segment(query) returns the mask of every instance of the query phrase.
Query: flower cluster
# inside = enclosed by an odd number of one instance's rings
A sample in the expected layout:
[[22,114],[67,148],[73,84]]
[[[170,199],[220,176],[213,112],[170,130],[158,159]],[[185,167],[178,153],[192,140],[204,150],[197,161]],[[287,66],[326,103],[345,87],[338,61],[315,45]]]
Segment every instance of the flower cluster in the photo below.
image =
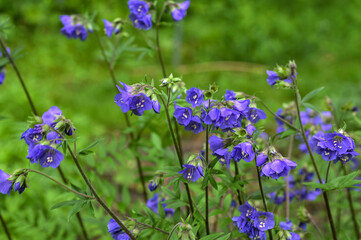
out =
[[[1,66],[0,67],[0,85],[2,85],[5,78],[5,66],[7,65],[3,65]],[[0,58],[7,57],[5,52],[4,54],[1,50],[0,53]],[[9,55],[10,53],[10,48],[7,48],[6,50],[8,53]]]
[[281,231],[278,232],[278,235],[279,239],[292,240],[301,240],[301,239],[300,235],[294,232],[293,231],[293,223],[290,221],[286,221],[288,222],[281,222],[280,221],[279,226],[281,230]]
[[21,170],[19,170],[15,171],[12,175],[10,175],[0,169],[0,193],[9,195],[11,190],[14,188],[15,193],[16,191],[20,194],[23,192],[28,185],[27,182],[27,173],[25,173]]
[[288,175],[291,169],[295,169],[297,165],[295,162],[282,157],[279,153],[272,149],[273,150],[267,150],[259,154],[256,158],[256,162],[258,167],[262,167],[261,172],[261,176],[263,176],[270,177],[274,179],[278,179],[280,177],[284,177]]
[[74,38],[74,39],[79,38],[83,41],[85,41],[88,35],[88,31],[93,33],[93,30],[90,23],[87,21],[82,17],[78,15],[60,15],[60,20],[64,26],[61,30],[61,33],[68,37],[69,39]]
[[160,110],[160,105],[155,94],[150,86],[143,84],[137,84],[130,86],[124,83],[119,82],[123,88],[117,85],[117,87],[120,92],[114,98],[115,103],[120,106],[122,111],[125,113],[130,110],[131,110],[133,114],[139,116],[143,115],[144,111],[152,109],[158,114]]
[[293,82],[293,78],[295,78],[296,77],[290,73],[292,73],[291,69],[291,65],[295,66],[295,63],[291,61],[288,65],[284,66],[276,66],[276,67],[273,71],[269,70],[266,71],[268,76],[267,81],[270,86],[275,86],[279,88],[289,88],[291,87]]
[[[146,204],[148,208],[152,210],[154,212],[158,214],[159,196],[159,194],[154,194],[154,196],[150,199],[148,200]],[[162,203],[166,200],[163,198],[161,199],[162,205],[162,206],[164,209],[165,215],[169,217],[172,217],[174,214],[175,210],[171,208],[166,208],[167,204],[166,203]]]
[[[300,201],[308,200],[309,201],[313,201],[323,192],[319,189],[312,190],[314,189],[312,187],[308,187],[303,184],[305,182],[312,182],[314,177],[314,172],[310,172],[305,168],[301,168],[299,171],[297,176],[295,177],[292,175],[289,176],[289,185],[290,189],[289,198],[291,202],[294,198],[295,198],[299,200]],[[279,205],[286,201],[286,194],[284,190],[281,190],[283,191],[270,193],[268,196],[271,198],[274,203]]]
[[149,6],[147,2],[138,0],[129,0],[128,3],[129,8],[130,12],[129,18],[133,23],[134,27],[138,28],[139,29],[149,30],[152,26],[152,17],[150,13],[149,15]]
[[258,239],[263,240],[267,239],[265,231],[272,229],[275,225],[274,217],[273,213],[269,212],[259,212],[247,202],[239,207],[239,211],[241,212],[241,216],[238,217],[236,216],[232,218],[233,223],[238,229],[240,233],[244,233],[251,239]]
[[341,161],[342,163],[346,163],[359,154],[355,150],[355,144],[352,138],[345,135],[343,131],[340,132],[328,133],[319,132],[313,136],[310,142],[311,148],[314,149],[317,154],[320,154],[325,161],[334,161],[334,163]]
[[43,167],[48,167],[57,168],[60,164],[64,157],[62,153],[58,150],[56,148],[61,145],[63,140],[63,136],[58,134],[62,134],[63,132],[68,135],[72,135],[74,130],[72,123],[68,120],[62,115],[62,111],[58,107],[54,106],[47,111],[43,114],[41,118],[35,117],[37,123],[33,127],[28,129],[22,134],[21,139],[24,139],[28,147],[28,154],[27,158],[29,159],[31,163],[39,163]]
[[187,9],[189,8],[190,2],[189,0],[183,2],[178,4],[179,3],[172,4],[171,9],[172,9],[171,12],[173,20],[177,22],[178,21],[182,20],[186,15],[187,13]]
[[122,229],[119,225],[114,219],[110,219],[110,220],[107,225],[108,229],[109,232],[114,240],[129,240],[131,239]]
[[186,131],[193,131],[193,133],[198,134],[204,130],[204,125],[211,125],[216,129],[220,129],[224,132],[231,131],[235,128],[242,127],[242,121],[252,123],[252,124],[256,123],[261,119],[265,119],[266,115],[262,110],[250,106],[251,102],[249,99],[236,100],[238,99],[231,100],[228,94],[236,94],[232,91],[227,91],[225,101],[218,101],[211,99],[206,99],[202,90],[192,87],[186,93],[186,101],[192,106],[186,107],[175,105],[175,110],[173,115],[177,120],[179,124],[184,126]]
[[189,181],[195,182],[204,175],[202,164],[202,158],[201,154],[199,155],[191,155],[188,160],[187,162],[188,163],[183,165],[184,169],[178,172],[178,173],[183,175],[183,178]]

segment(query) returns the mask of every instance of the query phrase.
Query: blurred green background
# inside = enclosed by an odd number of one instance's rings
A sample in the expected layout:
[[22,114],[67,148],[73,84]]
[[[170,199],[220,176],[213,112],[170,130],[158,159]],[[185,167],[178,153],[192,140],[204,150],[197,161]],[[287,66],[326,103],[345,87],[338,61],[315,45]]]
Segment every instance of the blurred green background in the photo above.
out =
[[[176,24],[166,24],[161,30],[161,44],[168,74],[182,76],[188,87],[208,88],[209,83],[217,82],[222,93],[227,89],[258,95],[275,110],[284,102],[292,101],[293,96],[291,92],[272,89],[266,82],[266,69],[271,69],[277,64],[286,64],[291,58],[297,61],[301,95],[321,86],[327,87],[325,93],[339,106],[351,100],[360,106],[361,82],[361,31],[361,1],[330,1],[312,0],[290,1],[282,0],[276,1],[262,0],[256,1],[227,0],[223,1],[193,1],[184,20]],[[22,47],[23,57],[16,61],[39,112],[43,112],[53,105],[59,106],[66,117],[71,118],[77,128],[80,148],[85,146],[97,139],[104,138],[100,156],[107,156],[107,149],[118,148],[117,157],[127,159],[127,154],[123,155],[124,134],[125,124],[120,109],[114,102],[114,87],[96,41],[94,34],[90,34],[85,42],[67,38],[60,33],[61,25],[58,15],[69,14],[98,13],[95,22],[103,29],[102,19],[128,18],[127,0],[112,1],[12,0],[0,0],[0,20],[9,19],[13,27],[8,33],[7,43],[10,48]],[[26,191],[25,196],[0,196],[0,207],[15,236],[37,236],[41,239],[67,239],[76,239],[76,231],[72,231],[76,224],[68,225],[66,229],[38,227],[50,220],[64,227],[62,216],[66,219],[67,211],[58,210],[48,211],[52,205],[69,197],[60,188],[52,189],[51,183],[34,176],[32,185],[36,190]],[[0,168],[10,173],[14,169],[28,166],[27,147],[19,138],[26,129],[26,121],[31,112],[30,108],[19,82],[11,66],[7,66],[6,79],[0,89],[0,145]],[[115,70],[117,80],[127,83],[143,81],[145,74],[156,81],[162,78],[157,55],[146,41],[155,42],[155,29],[141,32],[127,25],[126,30],[130,35],[119,43],[123,44],[134,36],[133,47],[137,47],[138,51],[125,53],[119,57]],[[108,180],[130,187],[137,178],[134,163],[122,163],[116,176],[92,158],[87,163],[89,167],[99,167],[101,174],[108,174]],[[163,145],[167,147],[169,137],[162,127],[165,119],[158,116],[149,125],[163,141]],[[104,216],[97,222],[89,218],[87,222],[95,235],[102,235],[100,231],[105,231],[105,224],[108,220]],[[108,185],[102,194],[114,197],[116,189],[92,173],[93,180],[99,184]],[[131,120],[138,129],[154,115],[147,113],[143,119],[132,116]],[[42,211],[38,216],[32,216],[29,207],[35,208],[37,204]],[[64,164],[65,171],[77,178],[76,170]],[[101,40],[106,47],[114,40],[102,35]],[[266,124],[270,128],[276,124],[270,119]],[[150,133],[146,130],[144,141],[145,146]],[[128,175],[131,168],[135,174]],[[199,151],[188,146],[190,151]],[[107,163],[113,162],[108,156]],[[56,174],[47,169],[48,174]],[[114,201],[109,196],[108,201]],[[163,20],[170,20],[169,16]]]

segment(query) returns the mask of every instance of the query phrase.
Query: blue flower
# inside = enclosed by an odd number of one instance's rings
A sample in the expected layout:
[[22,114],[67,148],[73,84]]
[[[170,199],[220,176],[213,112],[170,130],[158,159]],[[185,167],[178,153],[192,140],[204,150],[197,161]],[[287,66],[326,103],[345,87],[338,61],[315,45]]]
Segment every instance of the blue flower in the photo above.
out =
[[114,240],[129,240],[131,239],[122,229],[119,225],[114,219],[110,219],[110,220],[107,225],[108,229],[109,232]]
[[129,106],[130,110],[136,115],[139,116],[143,115],[143,114],[145,110],[149,110],[153,108],[153,104],[150,98],[143,93],[139,93],[139,94],[133,96],[130,101]]
[[191,108],[181,107],[177,105],[175,105],[175,110],[173,115],[177,120],[180,125],[188,126],[192,119],[192,110]]
[[254,219],[255,215],[256,211],[257,212],[255,208],[251,206],[248,202],[244,202],[246,203],[238,207],[239,212],[241,212],[241,217],[252,219]]
[[152,100],[152,107],[154,111],[154,112],[159,113],[160,111],[160,107],[161,109],[159,101],[155,100]]
[[233,148],[232,153],[231,155],[234,160],[238,162],[242,159],[247,162],[251,162],[255,157],[255,153],[254,153],[252,144],[249,142],[244,142],[237,145]]
[[236,94],[235,92],[230,90],[226,90],[225,97],[226,102],[228,100],[236,100]]
[[219,161],[223,166],[225,163],[228,169],[230,166],[231,157],[231,153],[227,151],[229,150],[227,149],[217,149],[217,150],[213,152],[213,155],[217,157]]
[[222,108],[221,111],[221,116],[219,122],[218,121],[215,125],[223,130],[228,130],[232,129],[237,122],[240,115],[238,112],[231,109],[226,108]]
[[192,87],[186,92],[187,96],[186,97],[186,101],[191,104],[193,108],[197,107],[202,105],[203,97],[204,97],[203,94],[202,90],[198,89],[194,87]]
[[212,152],[214,152],[219,149],[222,149],[224,146],[223,139],[216,136],[217,135],[212,135],[209,139],[210,150],[211,148]]
[[5,78],[5,70],[1,69],[0,69],[0,85],[2,85]]
[[263,110],[255,108],[250,108],[247,113],[247,119],[252,123],[256,123],[261,119],[266,119],[267,117],[267,116],[264,112]]
[[292,230],[292,225],[293,225],[291,221],[286,221],[288,222],[280,222],[279,224],[280,228],[282,228],[284,230]]
[[103,23],[104,21],[106,35],[110,38],[114,32],[115,35],[119,33],[120,29],[115,27],[114,23],[109,21],[105,19],[103,19]]
[[194,134],[197,134],[203,131],[204,129],[201,121],[199,117],[197,116],[193,116],[190,122],[186,127],[185,125],[185,130],[188,131],[193,131]]
[[178,6],[177,7],[173,9],[171,13],[174,20],[175,21],[179,21],[183,19],[186,16],[187,12],[188,7],[189,9],[190,1],[188,0],[176,5]]
[[122,112],[126,113],[130,109],[129,104],[130,100],[132,96],[131,93],[127,92],[131,90],[132,89],[125,84],[120,82],[123,86],[123,89],[121,88],[117,85],[117,87],[120,92],[114,98],[115,103],[120,107],[121,107]]
[[217,108],[213,108],[208,112],[209,113],[205,115],[203,119],[202,119],[205,124],[210,125],[214,124],[219,120],[221,115],[221,111]]
[[153,17],[149,14],[143,16],[139,16],[135,14],[130,14],[129,17],[130,19],[133,23],[134,27],[138,28],[139,29],[149,30],[152,26],[152,21],[151,17]]
[[12,190],[14,185],[14,192],[18,191],[19,195],[20,194],[24,191],[26,187],[24,183],[18,182],[14,183],[13,181],[7,180],[12,176],[6,173],[0,169],[0,193],[9,195],[11,190]]
[[60,164],[64,157],[62,153],[54,148],[50,146],[47,145],[37,144],[34,148],[30,149],[27,157],[33,165],[33,163],[39,163],[42,167],[46,167],[57,168]]
[[143,16],[147,14],[149,10],[149,6],[148,5],[145,1],[135,0],[129,0],[128,2],[128,6],[131,14],[133,14],[139,16]]
[[44,112],[44,114],[42,116],[43,123],[48,124],[46,125],[52,126],[55,120],[60,116],[62,116],[62,111],[56,106],[52,106],[48,111]]
[[24,139],[26,143],[29,147],[29,148],[33,148],[42,138],[43,137],[42,132],[43,130],[41,125],[37,125],[33,128],[30,128],[28,129],[22,134],[21,139]]
[[259,153],[261,154],[257,155],[256,160],[256,165],[259,167],[263,165],[268,160],[268,156],[263,153]]
[[[79,38],[83,41],[85,41],[88,35],[87,29],[86,29],[81,20],[74,20],[75,17],[70,16],[66,15],[62,15],[61,14],[60,19],[64,26],[61,30],[62,34],[63,34],[69,38]],[[90,32],[93,32],[91,31],[93,30],[89,29]]]
[[288,175],[290,169],[294,169],[297,165],[296,163],[287,159],[279,160],[281,159],[275,159],[274,161],[270,162],[269,162],[263,166],[261,172],[261,176],[265,176],[270,177],[274,179],[278,179],[280,177],[284,177]]
[[244,100],[233,101],[233,109],[240,112],[241,114],[245,116],[249,110],[250,100],[248,99]]
[[51,131],[46,135],[46,139],[51,142],[49,143],[51,144],[55,144],[59,145],[62,141],[63,140],[59,140],[63,138],[57,133],[53,131]]
[[267,81],[269,85],[273,86],[278,82],[276,81],[283,80],[286,82],[291,84],[292,83],[292,79],[289,77],[288,77],[284,79],[283,79],[274,71],[267,70],[267,72],[266,70],[268,76]]
[[[150,199],[148,200],[146,204],[148,208],[152,210],[154,212],[158,214],[159,195],[160,194],[154,194],[154,196]],[[171,217],[174,215],[175,210],[171,208],[166,208],[166,203],[162,203],[163,209],[164,207],[165,214],[166,216]],[[164,197],[161,201],[162,202],[166,201],[165,200]]]
[[156,182],[151,181],[148,186],[149,190],[152,192],[156,190],[158,186]]
[[179,174],[183,174],[183,178],[189,181],[195,182],[200,178],[203,176],[203,167],[200,165],[196,166],[189,164],[184,164],[183,167],[186,168],[178,172]]
[[269,212],[256,212],[254,216],[254,227],[260,230],[261,231],[265,231],[274,228],[275,222],[273,213]]

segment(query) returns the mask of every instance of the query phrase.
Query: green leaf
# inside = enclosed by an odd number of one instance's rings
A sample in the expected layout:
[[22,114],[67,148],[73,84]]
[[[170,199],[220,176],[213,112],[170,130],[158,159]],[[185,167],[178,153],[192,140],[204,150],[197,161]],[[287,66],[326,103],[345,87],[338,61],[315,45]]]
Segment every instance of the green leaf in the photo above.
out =
[[162,146],[161,138],[157,134],[153,132],[152,134],[151,132],[151,141],[153,145],[156,149],[161,150],[163,149]]
[[319,113],[321,113],[321,110],[312,104],[305,102],[301,104],[307,108],[310,108],[314,110]]
[[297,134],[298,132],[292,129],[289,129],[283,132],[282,133],[280,137],[282,139],[287,137],[293,135]]
[[361,184],[361,180],[355,180],[354,178],[361,173],[361,170],[359,170],[344,176],[341,176],[333,179],[327,183],[326,184],[311,182],[304,182],[305,185],[310,186],[314,188],[318,188],[325,191],[330,191],[339,189],[350,188],[359,188],[354,186],[354,185],[359,184]]
[[94,217],[95,217],[94,209],[91,201],[87,201],[86,206],[90,215]]
[[131,197],[128,189],[126,186],[123,186],[122,191],[122,200],[126,206],[130,206],[129,205],[131,201]]
[[79,212],[86,203],[88,201],[83,200],[79,200],[72,208],[69,213],[68,216],[68,222],[69,222],[71,217],[75,214]]
[[162,201],[159,201],[158,204],[158,212],[159,216],[163,219],[165,218],[165,211],[163,206],[161,205],[163,204]]
[[[221,232],[223,233],[214,233],[203,237],[199,240],[212,240],[221,239],[218,237],[220,237],[226,233]],[[229,238],[230,235],[230,233],[225,236],[228,236]],[[224,239],[228,239],[226,238],[221,238]]]
[[[265,186],[264,185],[263,190],[265,197],[270,193],[279,191],[279,190],[285,186],[281,185],[279,186],[275,186],[269,187]],[[262,196],[260,191],[255,191],[257,192],[254,192],[248,196],[247,200],[253,199],[256,200],[262,199]]]
[[166,208],[178,208],[188,205],[187,203],[179,200],[166,206]]
[[209,177],[207,172],[203,180],[202,184],[201,188],[202,186],[202,189],[205,189],[208,185],[208,183]]
[[90,154],[89,151],[90,153],[89,149],[93,147],[103,140],[103,138],[101,139],[99,139],[95,141],[85,148],[80,150],[79,153],[80,154],[82,155],[86,155]]
[[211,186],[213,186],[217,191],[218,189],[217,183],[211,174],[209,174],[209,179]]
[[218,240],[228,240],[230,238],[231,234],[232,233],[228,233],[228,234],[219,238],[216,239]]
[[213,168],[218,161],[218,158],[215,158],[214,161],[213,159],[209,165],[209,168],[212,169],[213,169]]
[[306,102],[322,91],[324,88],[325,87],[322,87],[318,88],[310,92],[303,97],[301,103],[305,103]]
[[65,201],[58,203],[53,206],[52,206],[50,210],[53,210],[57,208],[63,207],[72,206],[78,202],[80,200],[73,200],[69,201]]
[[354,119],[359,126],[361,126],[361,119],[359,118],[358,118],[355,114]]

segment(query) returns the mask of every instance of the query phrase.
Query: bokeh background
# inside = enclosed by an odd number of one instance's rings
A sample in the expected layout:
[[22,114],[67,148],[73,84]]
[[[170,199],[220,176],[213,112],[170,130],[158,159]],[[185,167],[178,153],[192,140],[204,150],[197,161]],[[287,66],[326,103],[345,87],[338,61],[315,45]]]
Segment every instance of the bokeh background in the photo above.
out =
[[[206,89],[213,81],[219,85],[221,94],[227,89],[255,94],[269,104],[273,110],[292,100],[293,94],[287,91],[273,90],[266,82],[266,70],[294,59],[297,64],[300,89],[303,95],[316,88],[326,86],[323,96],[329,96],[338,107],[350,101],[360,106],[361,82],[361,13],[361,1],[330,1],[312,0],[292,1],[280,0],[276,1],[262,0],[256,1],[226,0],[222,1],[192,1],[186,19],[176,24],[164,24],[161,30],[161,45],[168,73],[181,76],[187,85]],[[103,29],[102,19],[128,18],[127,0],[96,1],[28,0],[0,0],[0,20],[9,20],[13,28],[8,31],[7,44],[13,49],[21,47],[22,57],[16,61],[39,113],[54,105],[59,106],[67,117],[72,119],[77,129],[80,148],[100,138],[105,138],[97,149],[98,155],[86,158],[85,164],[93,181],[101,187],[101,194],[124,211],[128,201],[137,201],[137,174],[133,157],[126,145],[125,132],[135,131],[148,124],[141,140],[142,147],[155,150],[145,157],[151,162],[171,154],[163,149],[170,143],[163,116],[146,115],[141,119],[132,115],[133,129],[125,129],[125,123],[119,107],[114,102],[114,87],[93,33],[84,41],[68,39],[60,33],[61,25],[58,15],[67,14],[96,13],[95,23]],[[52,205],[63,200],[67,200],[72,196],[40,177],[33,176],[30,188],[22,195],[0,196],[0,208],[16,238],[39,239],[75,239],[79,233],[74,217],[70,221],[74,224],[64,224],[68,209],[49,210]],[[26,121],[31,112],[29,105],[13,69],[7,65],[6,79],[0,89],[0,145],[0,168],[10,173],[17,168],[29,166],[26,146],[19,138],[27,127]],[[154,29],[142,33],[128,25],[125,29],[129,33],[118,44],[130,43],[132,48],[119,56],[115,68],[116,79],[129,84],[144,80],[144,76],[157,82],[162,77],[157,57],[152,46],[155,38]],[[96,209],[97,220],[84,213],[87,226],[98,239],[108,239],[105,226],[108,220],[101,211]],[[199,138],[185,133],[185,149],[197,152],[203,144]],[[64,164],[64,169],[78,185],[82,184],[72,164]],[[275,122],[270,118],[266,123],[270,133],[274,132]],[[106,49],[113,42],[104,35],[100,37]],[[323,108],[323,100],[315,100],[315,104]],[[57,176],[52,170],[46,169],[49,174]],[[123,197],[114,199],[118,192]],[[0,238],[5,237],[1,229]]]

